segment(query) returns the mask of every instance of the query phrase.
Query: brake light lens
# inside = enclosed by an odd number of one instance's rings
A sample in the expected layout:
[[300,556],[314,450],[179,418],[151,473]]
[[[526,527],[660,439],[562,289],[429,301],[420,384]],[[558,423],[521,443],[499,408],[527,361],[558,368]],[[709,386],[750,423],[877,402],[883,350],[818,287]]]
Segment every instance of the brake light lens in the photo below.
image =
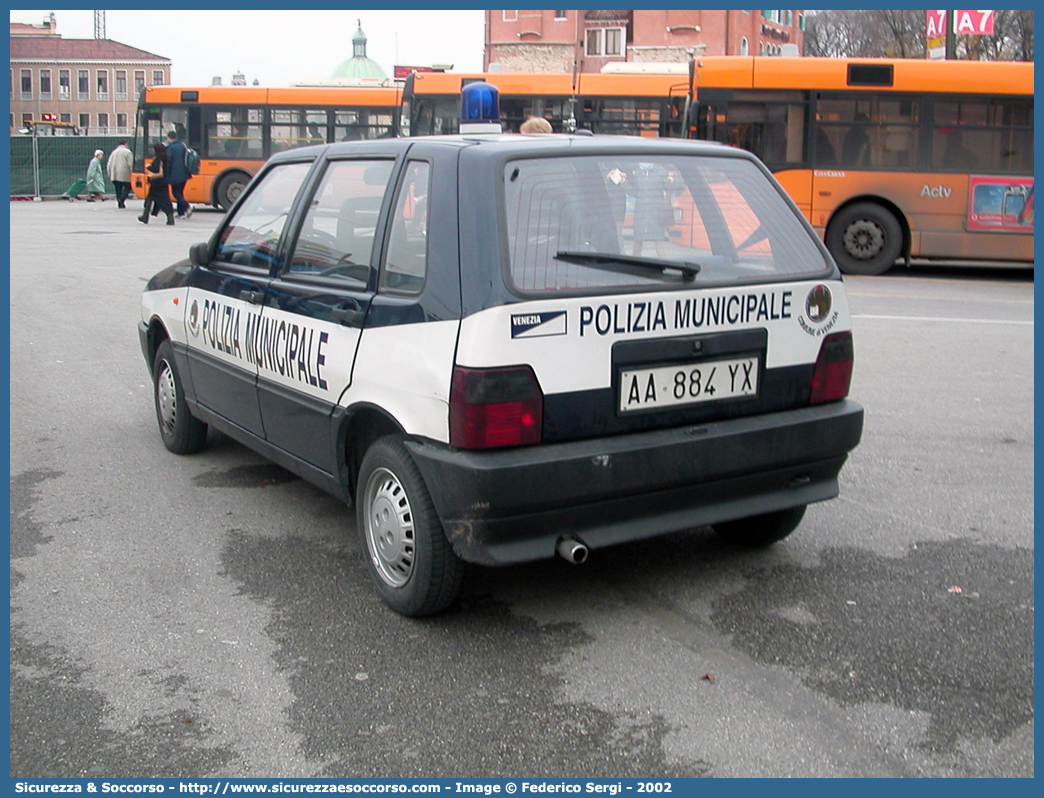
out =
[[843,399],[848,395],[851,380],[854,357],[854,350],[851,332],[830,334],[823,340],[813,373],[810,404],[818,404]]
[[501,369],[475,369],[456,367],[453,373],[450,401],[450,443],[459,449],[484,449],[516,446],[539,443],[542,435],[542,411],[543,397],[535,375],[529,367],[517,367]]

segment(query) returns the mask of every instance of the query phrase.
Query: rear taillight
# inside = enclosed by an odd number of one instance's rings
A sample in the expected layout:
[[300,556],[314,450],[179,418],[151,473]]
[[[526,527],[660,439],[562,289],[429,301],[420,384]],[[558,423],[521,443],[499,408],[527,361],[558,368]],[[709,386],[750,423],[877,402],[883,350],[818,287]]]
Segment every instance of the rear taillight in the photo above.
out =
[[500,369],[473,369],[458,367],[453,372],[450,401],[450,444],[461,449],[482,449],[515,446],[537,443],[541,441],[543,396],[535,376],[530,367],[517,367]]
[[843,399],[848,395],[851,380],[854,354],[851,332],[830,334],[823,340],[813,374],[810,401],[811,405]]

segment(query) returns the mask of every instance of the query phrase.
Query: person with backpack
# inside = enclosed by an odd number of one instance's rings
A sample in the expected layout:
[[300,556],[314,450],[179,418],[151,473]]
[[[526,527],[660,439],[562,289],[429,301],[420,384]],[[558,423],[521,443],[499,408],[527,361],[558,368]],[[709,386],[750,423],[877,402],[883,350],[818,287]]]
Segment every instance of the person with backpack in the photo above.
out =
[[168,158],[168,171],[167,180],[176,203],[177,217],[185,220],[192,215],[192,206],[184,199],[184,186],[191,176],[187,163],[188,148],[179,138],[176,130],[171,130],[167,137],[166,153]]

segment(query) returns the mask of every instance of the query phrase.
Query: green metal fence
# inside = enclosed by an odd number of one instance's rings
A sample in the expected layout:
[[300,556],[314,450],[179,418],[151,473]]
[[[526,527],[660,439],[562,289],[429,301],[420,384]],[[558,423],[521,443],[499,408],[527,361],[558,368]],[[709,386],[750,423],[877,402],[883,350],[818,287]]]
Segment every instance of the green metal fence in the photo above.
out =
[[[95,150],[101,149],[106,153],[105,160],[121,139],[130,137],[106,136],[37,136],[11,136],[10,175],[10,196],[61,196],[77,179],[85,178],[88,166]],[[111,182],[106,177],[106,190],[111,193],[113,189]]]

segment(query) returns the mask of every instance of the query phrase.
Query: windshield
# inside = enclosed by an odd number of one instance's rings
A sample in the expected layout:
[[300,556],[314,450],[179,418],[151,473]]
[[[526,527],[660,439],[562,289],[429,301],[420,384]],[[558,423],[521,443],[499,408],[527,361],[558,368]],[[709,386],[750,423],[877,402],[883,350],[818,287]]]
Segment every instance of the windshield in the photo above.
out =
[[688,287],[820,276],[830,267],[820,249],[781,194],[753,162],[744,159],[673,154],[554,157],[516,160],[506,164],[504,185],[510,273],[515,289],[529,293],[663,287],[674,282]]

